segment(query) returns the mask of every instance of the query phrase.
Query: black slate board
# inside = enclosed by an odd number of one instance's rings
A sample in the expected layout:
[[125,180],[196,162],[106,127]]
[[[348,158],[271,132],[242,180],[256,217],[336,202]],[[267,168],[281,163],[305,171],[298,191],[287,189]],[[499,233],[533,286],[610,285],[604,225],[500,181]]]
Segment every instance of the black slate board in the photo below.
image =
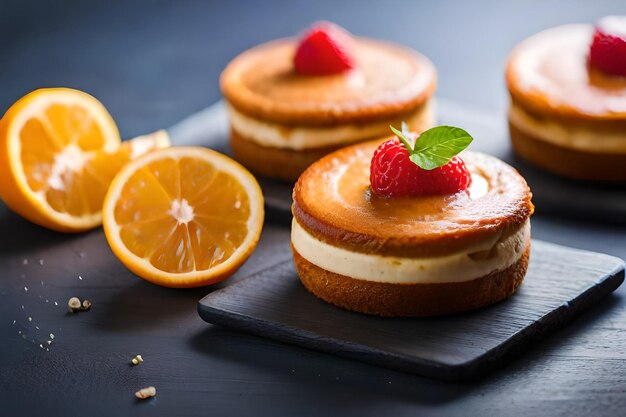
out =
[[[539,213],[551,213],[559,216],[598,220],[604,222],[626,224],[626,186],[600,184],[563,179],[537,169],[518,159],[511,152],[505,116],[482,111],[454,101],[438,98],[437,103],[438,123],[461,126],[471,133],[475,139],[471,146],[472,150],[485,152],[498,157],[516,167],[527,180],[533,192],[533,200]],[[204,145],[225,153],[230,154],[228,143],[228,122],[223,102],[219,102],[191,116],[169,129],[174,145]],[[266,201],[266,207],[271,215],[283,216],[288,221],[290,217],[291,195],[292,185],[259,177]]]
[[209,294],[198,303],[198,312],[208,322],[245,331],[262,336],[382,366],[445,380],[465,380],[478,377],[501,365],[509,358],[520,352],[532,342],[552,332],[617,288],[624,281],[624,262],[617,258],[602,254],[573,249],[540,241],[533,241],[529,271],[522,286],[512,298],[496,305],[473,312],[444,317],[391,319],[368,316],[343,310],[315,298],[301,285],[291,261],[283,262],[228,287]]

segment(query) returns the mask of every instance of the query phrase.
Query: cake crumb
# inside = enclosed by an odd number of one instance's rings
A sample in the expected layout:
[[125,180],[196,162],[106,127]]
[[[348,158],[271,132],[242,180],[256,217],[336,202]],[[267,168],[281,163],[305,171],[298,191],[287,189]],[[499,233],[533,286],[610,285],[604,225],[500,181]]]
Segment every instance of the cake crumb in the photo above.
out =
[[81,307],[81,311],[89,311],[91,308],[92,304],[90,300],[85,299],[82,303]]
[[68,301],[68,307],[71,312],[74,313],[78,312],[81,308],[81,300],[76,297],[71,297]]
[[150,386],[145,388],[141,389],[135,393],[136,398],[141,399],[145,399],[156,396],[156,389],[154,386]]

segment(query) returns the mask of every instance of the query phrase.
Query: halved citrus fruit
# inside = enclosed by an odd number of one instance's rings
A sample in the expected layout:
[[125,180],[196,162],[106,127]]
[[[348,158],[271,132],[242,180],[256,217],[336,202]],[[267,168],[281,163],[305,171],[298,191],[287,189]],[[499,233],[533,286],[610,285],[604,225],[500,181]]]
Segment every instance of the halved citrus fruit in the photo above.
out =
[[131,158],[152,148],[170,145],[162,132],[150,139],[142,138],[136,146],[131,143],[120,145],[120,137],[116,124],[102,104],[92,96],[77,90],[62,88],[38,89],[28,94],[11,106],[0,121],[0,196],[11,209],[32,222],[54,230],[69,232],[83,231],[98,226],[101,222],[101,207],[109,183],[121,166]]
[[263,195],[255,178],[242,166],[228,157],[209,149],[196,147],[175,147],[152,152],[129,163],[116,175],[106,195],[103,207],[103,224],[106,237],[111,249],[124,265],[137,275],[159,285],[182,288],[208,285],[222,280],[233,274],[253,252],[259,240],[264,220]]

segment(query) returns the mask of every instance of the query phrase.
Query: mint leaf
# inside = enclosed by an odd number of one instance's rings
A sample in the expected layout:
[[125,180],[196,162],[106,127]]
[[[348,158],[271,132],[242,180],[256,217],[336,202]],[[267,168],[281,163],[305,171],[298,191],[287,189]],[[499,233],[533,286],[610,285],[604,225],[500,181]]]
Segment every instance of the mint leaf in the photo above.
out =
[[413,148],[411,147],[409,139],[411,136],[403,122],[403,131],[401,132],[391,126],[392,130],[404,144],[409,152],[409,156],[411,161],[423,169],[430,170],[440,167],[446,164],[455,156],[468,147],[473,140],[472,136],[467,132],[461,128],[450,126],[438,126],[424,131],[418,138]]
[[[411,154],[413,150],[411,145],[410,142],[410,134],[408,131],[408,129],[405,131],[406,124],[403,122],[402,126],[403,130],[403,132],[401,132],[392,126],[391,125],[389,126],[392,131],[404,145],[407,149],[409,153],[410,154]],[[407,136],[404,134],[409,133]]]
[[439,126],[427,130],[420,135],[410,156],[411,161],[412,161],[425,170],[431,170],[446,164],[455,156],[468,147],[473,140],[472,136],[466,131],[460,128],[451,126]]

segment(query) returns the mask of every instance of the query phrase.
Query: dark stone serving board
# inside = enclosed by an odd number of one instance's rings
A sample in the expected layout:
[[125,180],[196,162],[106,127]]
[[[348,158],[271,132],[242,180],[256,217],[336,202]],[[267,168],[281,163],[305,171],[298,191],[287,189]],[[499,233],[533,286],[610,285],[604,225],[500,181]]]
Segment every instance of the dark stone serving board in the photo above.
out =
[[443,317],[394,319],[369,316],[342,310],[313,297],[301,284],[291,261],[285,261],[204,297],[198,304],[199,313],[205,321],[293,344],[382,366],[444,380],[464,380],[478,377],[497,367],[526,348],[530,343],[552,332],[617,288],[624,281],[624,263],[620,259],[599,253],[577,250],[540,241],[533,241],[529,270],[523,284],[513,297],[496,305],[472,312]]
[[[450,100],[438,99],[437,108],[439,123],[460,126],[472,134],[475,139],[470,149],[489,153],[502,159],[517,168],[527,180],[533,192],[533,200],[539,213],[548,213],[563,217],[570,217],[622,224],[626,223],[626,186],[610,185],[566,180],[541,171],[516,158],[512,153],[510,147],[505,115],[500,116],[473,108]],[[168,130],[175,145],[204,145],[225,153],[230,154],[228,143],[228,124],[223,102],[219,102],[191,116]],[[285,183],[259,178],[264,194],[268,211],[273,215],[290,217],[291,196],[292,186]]]

